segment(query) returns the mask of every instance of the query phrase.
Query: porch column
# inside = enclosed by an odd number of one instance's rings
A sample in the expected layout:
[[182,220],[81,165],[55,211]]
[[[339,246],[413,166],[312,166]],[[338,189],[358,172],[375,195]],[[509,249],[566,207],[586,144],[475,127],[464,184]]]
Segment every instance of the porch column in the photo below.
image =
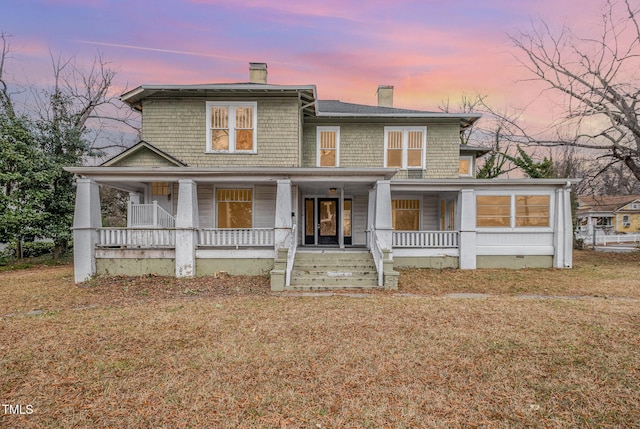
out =
[[176,270],[176,277],[193,277],[196,273],[196,261],[195,252],[197,244],[199,221],[197,191],[197,186],[196,182],[190,179],[181,179],[179,182],[179,189],[176,218],[175,222],[176,230],[175,256]]
[[570,199],[570,189],[556,189],[555,198],[556,206],[554,228],[554,249],[555,247],[553,263],[554,268],[570,268],[572,264],[572,229]]
[[288,248],[290,235],[292,226],[292,216],[291,185],[291,181],[287,179],[283,180],[277,180],[277,190],[276,201],[274,241],[274,246],[276,250],[282,248]]
[[366,237],[367,243],[366,241],[367,248],[371,248],[371,241],[370,243],[371,235],[371,230],[374,225],[375,219],[376,196],[376,192],[375,188],[370,190],[369,189],[368,204],[367,220],[366,229],[367,233]]
[[99,241],[98,230],[101,226],[101,212],[99,190],[97,183],[90,179],[76,179],[76,195],[73,230],[74,244],[74,279],[76,283],[84,282],[96,274],[95,248]]
[[476,220],[476,210],[475,191],[472,189],[462,189],[459,196],[461,217],[460,226],[459,249],[459,269],[476,269],[477,263],[477,243]]
[[564,264],[564,268],[572,268],[573,241],[573,231],[574,227],[572,213],[571,190],[568,186],[563,189],[564,197],[565,225],[565,239]]
[[390,187],[390,180],[382,180],[377,182],[375,189],[375,215],[374,224],[380,246],[382,250],[392,250],[392,205]]

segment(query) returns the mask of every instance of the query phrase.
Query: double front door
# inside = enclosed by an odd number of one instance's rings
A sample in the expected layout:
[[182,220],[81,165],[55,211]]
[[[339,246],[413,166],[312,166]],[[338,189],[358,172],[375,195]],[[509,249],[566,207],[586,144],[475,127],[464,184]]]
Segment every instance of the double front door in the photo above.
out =
[[307,245],[340,245],[340,228],[342,228],[344,244],[351,245],[351,199],[345,199],[343,207],[340,208],[340,198],[305,198],[305,236],[304,243]]

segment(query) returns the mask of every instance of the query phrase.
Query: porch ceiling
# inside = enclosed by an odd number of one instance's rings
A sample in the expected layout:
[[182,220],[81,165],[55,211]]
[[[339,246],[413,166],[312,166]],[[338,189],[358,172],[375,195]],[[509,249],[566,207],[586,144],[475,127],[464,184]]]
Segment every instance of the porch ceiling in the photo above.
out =
[[[367,194],[370,189],[374,186],[375,182],[370,181],[362,182],[327,181],[321,182],[297,182],[293,179],[292,184],[297,185],[299,190],[306,195],[329,196],[340,197],[340,190],[343,189],[345,195]],[[332,188],[336,190],[333,193],[331,190]]]

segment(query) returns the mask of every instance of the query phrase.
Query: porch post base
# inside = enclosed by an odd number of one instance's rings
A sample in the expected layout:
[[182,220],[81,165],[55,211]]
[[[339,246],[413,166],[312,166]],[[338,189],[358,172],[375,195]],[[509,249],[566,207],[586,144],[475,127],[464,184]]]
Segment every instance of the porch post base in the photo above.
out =
[[194,277],[196,272],[196,263],[195,250],[197,242],[197,232],[192,230],[176,230],[175,265],[176,263],[175,272],[176,277]]

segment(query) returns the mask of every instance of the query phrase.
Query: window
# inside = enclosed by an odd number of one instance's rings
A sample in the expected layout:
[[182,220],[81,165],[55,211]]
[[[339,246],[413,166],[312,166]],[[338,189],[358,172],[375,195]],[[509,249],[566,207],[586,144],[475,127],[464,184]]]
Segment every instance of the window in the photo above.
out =
[[324,167],[339,167],[339,144],[340,136],[339,127],[317,127],[317,166]]
[[426,142],[426,127],[385,127],[385,137],[384,141],[385,147],[385,167],[409,169],[419,169],[424,168],[424,153]]
[[625,227],[629,227],[630,225],[630,216],[628,215],[623,215],[622,218],[623,226]]
[[254,102],[238,102],[234,103],[212,102],[207,102],[207,152],[238,153],[256,153],[256,142],[257,104]]
[[352,204],[352,200],[345,199],[343,203],[343,233],[344,237],[351,237],[352,233],[351,228],[351,220]]
[[168,196],[169,194],[169,183],[167,182],[152,182],[151,186],[152,196]]
[[476,223],[477,227],[550,227],[550,195],[476,195]]
[[394,230],[407,231],[417,231],[420,227],[420,200],[411,200],[405,199],[403,200],[392,200],[392,226]]
[[545,227],[549,226],[549,215],[550,199],[548,195],[518,195],[515,197],[516,201],[516,227]]
[[478,227],[510,227],[511,196],[482,196],[478,195],[476,198],[477,224]]
[[216,195],[217,213],[217,228],[252,228],[252,189],[217,189]]
[[473,176],[473,172],[472,168],[473,164],[473,161],[471,156],[461,156],[459,162],[459,175],[462,176],[466,176],[468,177]]

